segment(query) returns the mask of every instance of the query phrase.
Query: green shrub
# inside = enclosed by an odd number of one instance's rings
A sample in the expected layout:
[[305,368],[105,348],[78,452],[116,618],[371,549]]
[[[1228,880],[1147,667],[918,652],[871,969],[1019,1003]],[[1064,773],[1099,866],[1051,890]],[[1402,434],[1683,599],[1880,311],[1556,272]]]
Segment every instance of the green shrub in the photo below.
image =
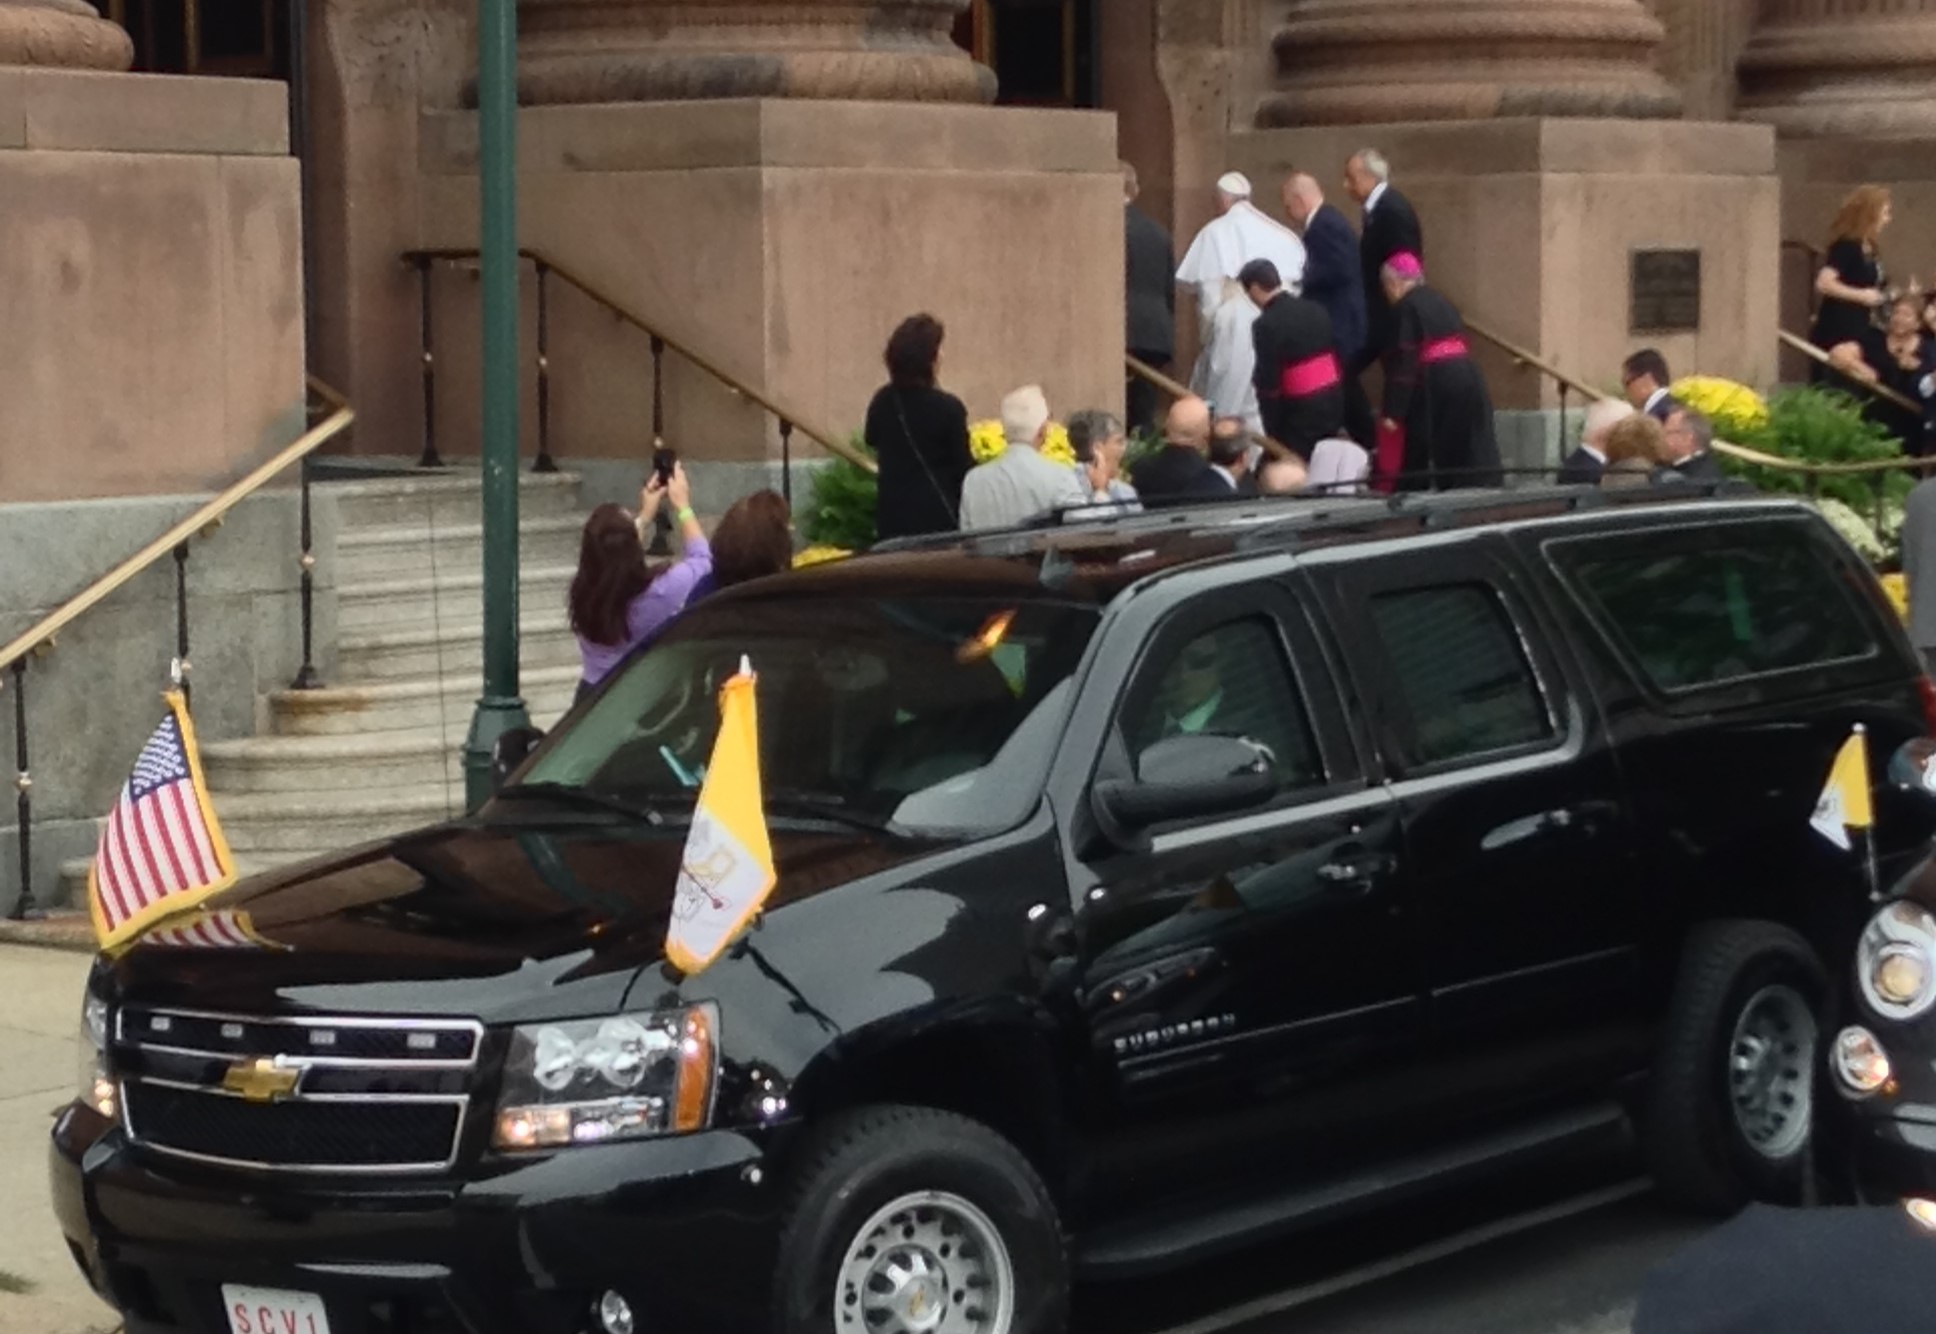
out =
[[[1783,389],[1770,398],[1768,421],[1759,431],[1741,430],[1723,437],[1769,454],[1817,463],[1851,463],[1902,457],[1900,444],[1887,429],[1864,417],[1857,401],[1842,393],[1809,387]],[[1874,516],[1876,506],[1875,483],[1870,475],[1820,477],[1816,489],[1821,496],[1841,501],[1866,517]],[[1765,491],[1799,493],[1808,489],[1805,475],[1723,457],[1727,470]],[[1884,509],[1898,510],[1914,481],[1906,471],[1883,473]]]
[[[837,458],[814,472],[809,495],[797,522],[809,543],[856,551],[866,549],[876,541],[877,476],[844,458]],[[858,432],[850,438],[850,444],[863,455],[873,457],[863,438]]]

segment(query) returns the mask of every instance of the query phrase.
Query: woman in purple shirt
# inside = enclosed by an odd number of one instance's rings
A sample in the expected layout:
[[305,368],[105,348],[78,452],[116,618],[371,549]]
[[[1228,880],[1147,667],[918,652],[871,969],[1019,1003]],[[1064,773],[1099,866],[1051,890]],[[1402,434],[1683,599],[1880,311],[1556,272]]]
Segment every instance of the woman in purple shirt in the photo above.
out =
[[[580,563],[569,592],[570,621],[579,645],[583,666],[580,697],[599,683],[636,645],[655,634],[685,606],[695,587],[712,573],[711,549],[690,505],[690,489],[681,465],[675,465],[671,478],[662,485],[656,475],[645,484],[636,518],[614,503],[598,506],[588,518],[582,536]],[[684,555],[653,577],[648,574],[642,536],[667,498],[674,505]]]

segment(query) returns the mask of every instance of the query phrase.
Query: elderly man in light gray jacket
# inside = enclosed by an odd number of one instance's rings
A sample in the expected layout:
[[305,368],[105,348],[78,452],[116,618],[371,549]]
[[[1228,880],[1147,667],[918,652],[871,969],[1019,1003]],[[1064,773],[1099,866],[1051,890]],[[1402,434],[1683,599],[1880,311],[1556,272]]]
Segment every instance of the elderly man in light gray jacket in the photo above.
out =
[[1017,527],[1060,511],[1085,505],[1091,500],[1071,470],[1044,457],[1039,453],[1051,415],[1041,387],[1030,385],[1010,393],[1003,402],[1000,414],[1007,448],[999,457],[970,471],[963,485],[959,525],[963,531]]
[[1936,478],[1929,478],[1916,485],[1907,499],[1901,533],[1901,552],[1910,605],[1910,637],[1928,670],[1936,674]]

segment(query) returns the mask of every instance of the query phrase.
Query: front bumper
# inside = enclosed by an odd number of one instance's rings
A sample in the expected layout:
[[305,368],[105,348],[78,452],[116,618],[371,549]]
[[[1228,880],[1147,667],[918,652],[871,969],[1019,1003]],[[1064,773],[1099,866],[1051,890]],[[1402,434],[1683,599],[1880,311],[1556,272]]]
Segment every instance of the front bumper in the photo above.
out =
[[570,1149],[525,1163],[489,1165],[464,1178],[418,1183],[359,1181],[349,1184],[191,1169],[143,1152],[87,1110],[72,1106],[57,1119],[50,1155],[55,1210],[71,1249],[97,1291],[126,1315],[128,1334],[227,1334],[220,1285],[237,1284],[312,1292],[324,1298],[333,1334],[577,1334],[593,1327],[591,1304],[608,1287],[626,1295],[642,1333],[757,1329],[764,1320],[778,1218],[768,1145],[731,1131]]
[[1820,1159],[1825,1175],[1840,1193],[1862,1203],[1890,1203],[1914,1196],[1936,1199],[1936,1108],[1853,1104],[1837,1097],[1823,1120]]

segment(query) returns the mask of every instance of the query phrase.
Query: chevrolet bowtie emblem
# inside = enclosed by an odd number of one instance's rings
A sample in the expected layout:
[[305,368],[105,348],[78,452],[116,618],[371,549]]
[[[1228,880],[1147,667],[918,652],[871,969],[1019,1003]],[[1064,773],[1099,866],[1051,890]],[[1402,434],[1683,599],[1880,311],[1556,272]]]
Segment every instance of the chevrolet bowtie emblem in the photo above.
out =
[[294,1092],[300,1077],[300,1070],[283,1066],[271,1058],[256,1058],[231,1065],[224,1075],[222,1087],[250,1102],[265,1103],[279,1100]]

